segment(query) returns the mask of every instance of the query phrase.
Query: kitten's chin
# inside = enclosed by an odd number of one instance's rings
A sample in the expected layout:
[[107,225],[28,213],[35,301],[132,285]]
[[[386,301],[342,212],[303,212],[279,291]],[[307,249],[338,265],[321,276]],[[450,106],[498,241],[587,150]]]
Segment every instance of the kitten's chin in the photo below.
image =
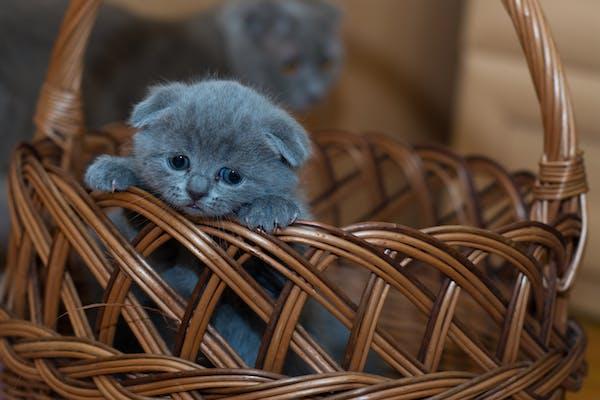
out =
[[191,205],[187,205],[179,207],[181,211],[182,211],[187,215],[194,217],[202,217],[213,218],[225,216],[223,212],[219,212],[216,210],[210,209],[196,204]]
[[181,206],[180,208],[185,214],[196,217],[211,217],[213,216],[211,212],[208,212],[202,208],[196,205],[184,205],[186,206]]

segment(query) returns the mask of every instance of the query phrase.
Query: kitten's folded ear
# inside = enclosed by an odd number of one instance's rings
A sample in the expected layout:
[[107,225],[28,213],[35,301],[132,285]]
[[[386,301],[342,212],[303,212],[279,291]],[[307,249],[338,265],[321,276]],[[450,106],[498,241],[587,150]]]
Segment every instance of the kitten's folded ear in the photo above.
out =
[[182,91],[188,87],[185,84],[177,82],[164,85],[158,85],[150,87],[147,97],[136,105],[133,110],[129,120],[130,125],[138,129],[146,127],[163,117],[165,112],[175,101],[181,94]]
[[297,168],[303,165],[311,155],[311,145],[306,131],[300,124],[288,115],[286,118],[278,118],[272,121],[269,125],[269,130],[266,134],[267,144],[273,148],[284,160],[288,164],[293,168]]

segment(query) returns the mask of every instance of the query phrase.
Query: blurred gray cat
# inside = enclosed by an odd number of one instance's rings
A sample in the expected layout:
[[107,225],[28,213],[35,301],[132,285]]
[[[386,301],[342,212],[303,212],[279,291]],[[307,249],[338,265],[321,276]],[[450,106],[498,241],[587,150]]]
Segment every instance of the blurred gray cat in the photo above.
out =
[[[209,80],[193,84],[171,83],[151,88],[147,97],[135,107],[129,122],[139,131],[134,135],[132,153],[127,156],[100,156],[87,169],[84,182],[92,189],[107,192],[126,189],[131,186],[139,186],[151,192],[173,207],[188,215],[221,218],[233,218],[250,227],[271,231],[277,227],[285,227],[298,218],[308,218],[308,210],[298,189],[297,169],[302,166],[310,154],[310,144],[306,132],[292,117],[257,92],[234,81]],[[255,358],[261,335],[258,323],[253,313],[242,312],[243,305],[233,294],[224,297],[213,322],[218,329],[251,366]],[[162,276],[183,298],[189,298],[202,271],[198,261],[180,246],[172,245],[162,249],[162,253],[154,257],[153,265]],[[272,274],[269,268],[258,268],[255,276],[274,297],[283,284],[283,278]],[[118,224],[123,219],[115,218],[116,223],[123,233],[132,228]],[[163,328],[162,332],[168,339],[169,331]]]
[[[325,0],[227,0],[215,8],[181,21],[161,21],[138,17],[115,6],[103,5],[90,39],[84,71],[83,87],[86,121],[91,128],[97,128],[107,123],[128,118],[133,105],[142,99],[148,86],[164,81],[199,80],[209,75],[236,79],[264,92],[293,111],[303,111],[323,96],[337,77],[341,65],[342,47],[339,36],[339,12]],[[4,161],[17,140],[29,139],[32,135],[32,119],[38,93],[47,69],[50,52],[68,0],[3,0],[0,10],[0,127],[5,138],[0,154]]]

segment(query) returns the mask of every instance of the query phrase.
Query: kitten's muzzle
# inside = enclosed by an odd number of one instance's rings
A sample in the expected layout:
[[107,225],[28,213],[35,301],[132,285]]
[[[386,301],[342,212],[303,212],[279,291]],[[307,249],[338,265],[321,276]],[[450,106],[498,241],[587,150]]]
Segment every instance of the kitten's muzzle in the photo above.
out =
[[192,189],[188,188],[187,191],[188,194],[191,200],[195,203],[200,200],[207,195],[207,192],[203,191],[196,191]]
[[193,203],[195,203],[200,200],[208,194],[209,187],[210,183],[208,178],[200,175],[196,175],[191,177],[187,184],[186,190],[189,196]]

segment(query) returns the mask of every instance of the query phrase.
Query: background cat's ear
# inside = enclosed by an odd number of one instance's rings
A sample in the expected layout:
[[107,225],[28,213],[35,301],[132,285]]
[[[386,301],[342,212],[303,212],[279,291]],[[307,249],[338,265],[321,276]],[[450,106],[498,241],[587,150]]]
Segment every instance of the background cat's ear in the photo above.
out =
[[315,0],[315,6],[319,9],[321,13],[332,26],[338,26],[342,18],[342,11],[340,8],[326,0]]
[[187,86],[182,83],[171,83],[164,85],[158,85],[151,87],[148,91],[147,97],[135,106],[130,117],[129,122],[134,128],[144,128],[156,121],[164,115],[164,111],[168,109],[180,95]]
[[245,0],[231,3],[226,9],[222,16],[223,21],[228,28],[237,27],[239,33],[248,36],[257,41],[263,41],[270,35],[274,33],[283,34],[290,29],[292,22],[290,16],[285,10],[280,0]]
[[267,140],[267,144],[273,148],[284,160],[288,164],[293,168],[297,168],[303,165],[311,155],[311,147],[308,135],[304,128],[296,121],[291,117],[287,116],[286,118],[277,118],[270,123],[269,130],[266,134]]

